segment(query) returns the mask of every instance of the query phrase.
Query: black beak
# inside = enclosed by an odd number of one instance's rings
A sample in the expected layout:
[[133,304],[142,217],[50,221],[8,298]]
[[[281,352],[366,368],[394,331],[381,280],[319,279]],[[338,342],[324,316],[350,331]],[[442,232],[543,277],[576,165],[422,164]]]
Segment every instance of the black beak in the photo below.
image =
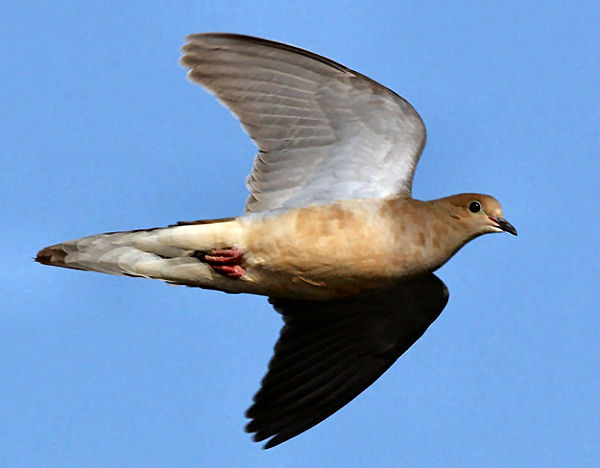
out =
[[502,218],[493,218],[493,219],[498,225],[498,227],[504,231],[516,236],[517,236],[517,231],[515,227],[509,223],[506,219]]

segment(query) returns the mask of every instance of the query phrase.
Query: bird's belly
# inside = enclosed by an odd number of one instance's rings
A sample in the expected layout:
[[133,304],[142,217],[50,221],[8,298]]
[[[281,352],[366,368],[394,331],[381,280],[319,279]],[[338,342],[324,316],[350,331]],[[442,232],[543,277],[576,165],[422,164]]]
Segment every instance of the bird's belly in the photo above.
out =
[[321,299],[354,295],[365,290],[384,286],[403,277],[402,273],[384,265],[375,265],[372,258],[354,262],[349,259],[327,259],[295,257],[291,258],[281,257],[274,258],[250,256],[246,261],[246,271],[245,280],[259,285],[266,295],[277,297],[291,297]]
[[363,290],[385,286],[389,282],[396,282],[400,279],[421,273],[419,266],[418,255],[410,251],[410,244],[395,236],[387,228],[380,226],[378,230],[367,224],[350,229],[339,229],[333,226],[327,231],[304,237],[297,232],[281,232],[276,229],[248,243],[244,259],[245,275],[244,280],[265,289],[263,294],[282,297],[319,298],[341,297],[356,294]]

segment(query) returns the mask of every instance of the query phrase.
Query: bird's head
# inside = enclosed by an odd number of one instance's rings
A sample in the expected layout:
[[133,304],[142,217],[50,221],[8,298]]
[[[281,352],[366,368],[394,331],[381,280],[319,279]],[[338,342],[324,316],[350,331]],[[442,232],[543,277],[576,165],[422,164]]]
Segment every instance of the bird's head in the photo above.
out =
[[447,203],[449,214],[462,229],[473,235],[473,237],[488,233],[501,232],[507,232],[516,236],[517,232],[516,228],[509,223],[504,217],[500,203],[493,197],[488,195],[472,193],[466,193],[449,197],[445,200]]

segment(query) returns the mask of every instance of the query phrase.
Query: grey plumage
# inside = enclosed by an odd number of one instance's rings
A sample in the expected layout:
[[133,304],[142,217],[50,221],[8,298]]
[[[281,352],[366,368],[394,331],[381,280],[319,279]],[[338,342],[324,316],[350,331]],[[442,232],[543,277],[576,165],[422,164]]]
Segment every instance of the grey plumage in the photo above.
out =
[[251,194],[246,205],[246,212],[257,212],[339,200],[387,196],[400,193],[410,194],[414,171],[425,142],[425,127],[420,117],[410,104],[392,91],[355,71],[319,55],[287,45],[261,39],[231,34],[196,34],[188,36],[181,63],[190,69],[189,77],[213,93],[236,115],[259,149],[247,184]]

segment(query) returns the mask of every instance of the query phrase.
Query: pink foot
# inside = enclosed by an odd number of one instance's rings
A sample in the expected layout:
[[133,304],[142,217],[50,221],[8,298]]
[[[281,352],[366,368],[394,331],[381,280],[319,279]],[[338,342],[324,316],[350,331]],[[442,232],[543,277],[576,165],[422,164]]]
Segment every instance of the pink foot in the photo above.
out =
[[232,279],[238,279],[245,274],[245,270],[241,264],[244,253],[244,251],[238,248],[231,248],[229,249],[216,250],[206,253],[203,258],[203,261],[209,265],[215,272]]

